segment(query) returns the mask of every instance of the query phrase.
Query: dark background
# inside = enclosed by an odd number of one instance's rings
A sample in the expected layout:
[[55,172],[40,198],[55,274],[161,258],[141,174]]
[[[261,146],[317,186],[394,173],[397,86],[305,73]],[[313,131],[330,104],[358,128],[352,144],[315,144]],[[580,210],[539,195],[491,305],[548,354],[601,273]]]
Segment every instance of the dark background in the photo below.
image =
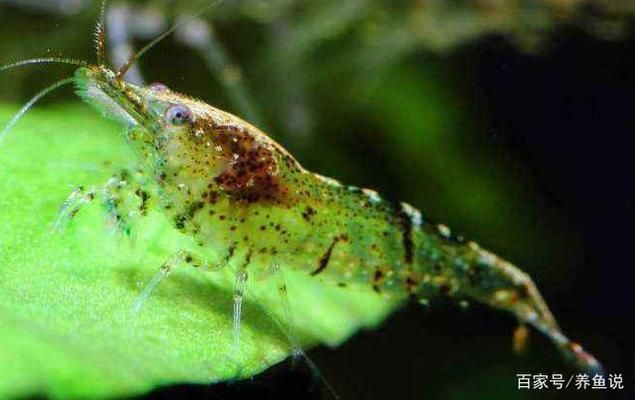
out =
[[[588,397],[626,398],[635,395],[633,387],[635,263],[633,257],[635,219],[633,109],[635,102],[635,43],[631,24],[620,38],[606,40],[574,23],[555,24],[541,34],[541,44],[530,51],[518,44],[518,35],[507,32],[476,34],[463,42],[432,50],[424,44],[370,71],[373,79],[357,78],[358,66],[346,64],[358,30],[352,26],[311,48],[303,58],[280,67],[268,46],[265,23],[231,15],[217,24],[217,37],[244,72],[245,84],[269,131],[311,169],[352,184],[375,188],[389,197],[409,201],[434,220],[441,221],[519,265],[533,276],[564,331],[595,354],[610,372],[622,373],[627,391],[585,392]],[[579,396],[575,389],[518,392],[515,373],[571,373],[548,341],[533,331],[528,353],[517,357],[511,352],[513,318],[474,304],[466,310],[449,301],[436,300],[428,310],[414,304],[394,314],[376,331],[361,332],[336,350],[319,347],[308,353],[342,399],[557,398]],[[69,17],[42,10],[0,5],[0,48],[8,59],[39,55],[49,46],[79,57],[91,57],[89,34],[95,15],[93,8]],[[185,385],[158,389],[143,398],[211,398],[228,399],[329,398],[323,383],[301,362],[295,367],[288,361],[248,381],[207,386]],[[152,81],[160,80],[236,113],[217,76],[206,71],[195,53],[168,39],[141,61],[141,69]],[[48,67],[44,71],[15,71],[11,91],[1,90],[4,101],[23,102],[39,87],[61,75],[64,68]],[[298,98],[305,100],[310,123],[292,125],[284,112]],[[271,71],[288,67],[289,80],[297,79],[298,92],[289,93]],[[72,100],[69,94],[58,94],[47,103]],[[16,27],[27,25],[32,35],[21,34]]]

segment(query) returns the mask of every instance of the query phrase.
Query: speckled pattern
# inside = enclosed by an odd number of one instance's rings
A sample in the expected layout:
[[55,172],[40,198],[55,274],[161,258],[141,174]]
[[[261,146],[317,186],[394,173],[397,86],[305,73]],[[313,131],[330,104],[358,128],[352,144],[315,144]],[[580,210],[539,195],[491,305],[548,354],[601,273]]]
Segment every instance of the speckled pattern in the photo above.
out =
[[337,181],[307,171],[281,146],[255,127],[235,116],[192,98],[173,92],[163,85],[135,86],[119,79],[117,74],[102,65],[78,69],[75,77],[78,94],[106,115],[126,125],[125,137],[139,156],[140,173],[145,175],[146,189],[135,189],[144,211],[154,205],[161,208],[177,229],[193,238],[205,259],[210,253],[226,255],[219,262],[226,264],[235,259],[244,264],[246,276],[267,276],[275,266],[303,271],[324,283],[348,288],[371,287],[378,295],[393,299],[413,298],[424,303],[430,296],[447,296],[480,302],[511,313],[520,321],[515,348],[523,348],[525,324],[530,325],[548,336],[570,361],[582,369],[599,370],[601,365],[577,344],[565,337],[529,276],[513,265],[471,242],[453,234],[448,227],[429,222],[413,207],[405,203],[389,203],[372,190],[343,185]]

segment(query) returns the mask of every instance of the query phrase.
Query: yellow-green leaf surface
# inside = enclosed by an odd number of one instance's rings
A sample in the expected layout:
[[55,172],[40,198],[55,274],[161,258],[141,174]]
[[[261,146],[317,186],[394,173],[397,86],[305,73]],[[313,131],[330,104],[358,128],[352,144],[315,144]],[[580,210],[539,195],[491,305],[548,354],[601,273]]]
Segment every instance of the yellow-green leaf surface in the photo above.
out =
[[[130,308],[141,290],[167,258],[189,240],[172,230],[160,213],[153,213],[137,227],[135,239],[122,238],[107,228],[101,208],[98,204],[87,205],[64,232],[54,235],[50,230],[58,209],[75,185],[89,186],[102,183],[119,167],[129,166],[135,162],[120,134],[119,127],[101,119],[80,105],[30,111],[13,129],[0,146],[0,398],[41,394],[55,398],[101,398],[142,393],[156,386],[183,382],[206,383],[249,377],[286,358],[291,350],[288,340],[272,317],[281,321],[284,315],[274,279],[250,282],[245,306],[240,354],[231,356],[233,271],[229,267],[218,273],[205,273],[185,267],[178,269],[162,283],[135,316]],[[313,279],[285,270],[293,318],[302,342],[307,346],[319,343],[338,345],[360,328],[376,326],[395,306],[371,292],[359,292],[322,286]],[[0,106],[0,121],[7,121],[16,107]]]

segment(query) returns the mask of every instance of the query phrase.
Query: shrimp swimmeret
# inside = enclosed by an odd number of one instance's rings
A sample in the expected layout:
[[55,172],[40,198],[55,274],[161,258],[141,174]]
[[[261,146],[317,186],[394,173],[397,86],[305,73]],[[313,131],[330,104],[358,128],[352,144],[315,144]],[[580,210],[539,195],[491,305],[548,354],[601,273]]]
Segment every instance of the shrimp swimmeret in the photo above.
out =
[[[306,274],[326,285],[373,291],[391,301],[412,298],[421,302],[439,295],[471,300],[511,313],[520,322],[517,347],[521,347],[527,324],[545,334],[565,356],[579,368],[598,372],[602,368],[594,357],[564,335],[531,278],[519,268],[472,242],[453,235],[447,226],[430,223],[413,207],[405,203],[390,203],[371,190],[348,186],[306,170],[284,148],[258,129],[237,117],[200,101],[175,92],[163,85],[136,86],[123,80],[126,71],[148,46],[134,56],[119,70],[109,69],[104,60],[103,23],[98,28],[98,61],[96,65],[69,59],[34,59],[12,64],[3,68],[37,62],[62,62],[79,65],[74,76],[43,91],[24,107],[5,129],[4,134],[33,103],[51,90],[65,83],[73,83],[79,96],[106,116],[119,122],[125,127],[124,136],[138,158],[138,172],[117,174],[98,190],[76,189],[62,208],[58,222],[62,224],[71,219],[83,205],[95,198],[104,201],[122,229],[130,229],[126,204],[114,201],[128,193],[139,198],[136,206],[142,216],[151,208],[161,209],[176,229],[191,237],[199,245],[196,252],[182,250],[168,259],[141,294],[134,306],[137,311],[159,282],[179,263],[208,270],[221,268],[231,260],[237,265],[233,319],[234,348],[239,347],[242,304],[246,281],[254,276],[265,276],[278,269],[292,269]],[[224,254],[223,258],[212,263],[208,261],[209,254]]]

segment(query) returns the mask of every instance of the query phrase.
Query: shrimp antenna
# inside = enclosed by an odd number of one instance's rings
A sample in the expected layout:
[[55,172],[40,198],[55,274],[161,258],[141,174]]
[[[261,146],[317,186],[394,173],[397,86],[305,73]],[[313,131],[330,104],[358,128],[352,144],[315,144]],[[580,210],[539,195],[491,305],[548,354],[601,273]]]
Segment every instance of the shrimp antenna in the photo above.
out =
[[74,78],[71,77],[58,81],[42,90],[38,93],[21,108],[11,119],[8,123],[3,129],[0,133],[0,145],[8,132],[20,119],[36,102],[47,95],[51,92],[65,85],[73,82]]
[[124,65],[117,71],[116,77],[119,79],[123,77],[137,60],[148,51],[178,29],[183,26],[193,21],[206,11],[222,2],[224,0],[217,0],[206,5],[192,15],[176,23],[137,52],[131,55]]
[[49,57],[43,57],[41,58],[34,58],[22,60],[15,62],[13,62],[0,66],[0,72],[11,69],[17,67],[33,64],[68,64],[80,66],[88,66],[88,63],[82,60],[69,58]]
[[105,19],[107,0],[103,0],[101,1],[99,18],[96,24],[95,31],[95,43],[97,60],[97,64],[100,66],[105,65],[105,48],[106,44],[105,23]]

